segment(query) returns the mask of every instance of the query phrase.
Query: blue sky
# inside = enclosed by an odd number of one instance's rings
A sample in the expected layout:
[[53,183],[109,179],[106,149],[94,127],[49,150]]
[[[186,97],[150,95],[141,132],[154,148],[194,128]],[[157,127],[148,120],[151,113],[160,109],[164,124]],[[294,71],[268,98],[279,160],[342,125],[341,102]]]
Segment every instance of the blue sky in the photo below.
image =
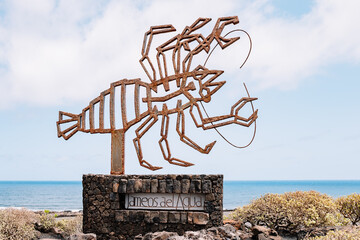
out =
[[[246,83],[251,95],[259,98],[255,105],[259,110],[257,135],[251,147],[242,150],[233,148],[227,144],[213,131],[200,131],[187,123],[187,131],[203,145],[217,139],[214,149],[207,155],[200,154],[179,141],[176,134],[170,133],[169,139],[172,146],[172,153],[182,159],[195,163],[194,167],[186,168],[172,166],[163,160],[157,143],[159,136],[157,125],[144,139],[144,153],[145,159],[164,168],[154,173],[139,166],[132,143],[133,129],[127,131],[126,146],[126,165],[125,170],[127,174],[206,173],[220,173],[230,180],[359,179],[360,113],[359,108],[360,38],[358,9],[360,5],[359,1],[292,1],[278,0],[240,1],[234,0],[218,1],[149,1],[144,5],[135,1],[78,1],[70,3],[65,1],[0,1],[0,180],[80,180],[83,173],[110,173],[110,135],[87,134],[79,132],[67,141],[57,138],[56,125],[59,110],[78,113],[113,82],[123,78],[146,78],[138,62],[144,32],[151,26],[171,23],[180,31],[199,17],[210,17],[215,21],[218,17],[238,15],[240,22],[239,27],[248,31],[253,41],[253,51],[248,62],[240,71],[238,67],[244,58],[248,45],[247,39],[243,37],[235,51],[218,51],[213,59],[223,58],[208,64],[215,69],[225,69],[227,83],[207,107],[210,113],[227,112],[230,106],[245,94],[242,83]],[[230,126],[220,130],[234,143],[245,144],[251,137],[252,129]]]

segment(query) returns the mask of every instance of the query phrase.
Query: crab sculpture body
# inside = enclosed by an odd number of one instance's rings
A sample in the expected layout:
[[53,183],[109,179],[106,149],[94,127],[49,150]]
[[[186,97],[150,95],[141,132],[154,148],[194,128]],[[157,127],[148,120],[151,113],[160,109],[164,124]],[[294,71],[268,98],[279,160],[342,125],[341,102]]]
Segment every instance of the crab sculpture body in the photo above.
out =
[[[161,129],[159,143],[164,159],[172,164],[187,167],[194,164],[172,156],[167,138],[169,127],[169,120],[171,116],[176,116],[176,130],[182,142],[202,153],[209,153],[216,142],[216,140],[202,147],[193,140],[186,136],[185,129],[185,114],[190,114],[193,121],[197,127],[205,130],[233,124],[249,127],[257,118],[258,109],[248,117],[239,116],[239,111],[244,105],[257,99],[249,96],[242,98],[231,107],[229,114],[213,117],[209,117],[200,106],[201,102],[210,102],[212,95],[224,85],[226,81],[215,81],[224,72],[220,70],[211,70],[201,65],[192,67],[192,61],[195,56],[204,51],[208,54],[211,52],[211,44],[215,41],[223,50],[237,41],[240,37],[228,38],[222,33],[225,27],[230,24],[234,25],[239,23],[238,17],[224,17],[218,19],[211,33],[205,37],[197,31],[210,22],[211,18],[199,18],[191,26],[187,26],[184,30],[156,48],[156,65],[149,57],[150,46],[154,35],[172,32],[177,30],[171,25],[152,26],[145,34],[141,55],[140,64],[151,82],[146,82],[139,79],[123,79],[113,83],[110,87],[89,103],[79,115],[60,111],[57,123],[58,137],[62,137],[67,140],[79,131],[93,133],[110,133],[112,137],[111,156],[111,174],[124,174],[124,162],[125,132],[137,123],[135,130],[136,136],[133,140],[134,145],[140,165],[151,170],[157,170],[162,168],[154,165],[144,159],[142,152],[141,139],[154,124],[160,121]],[[127,114],[126,99],[134,99],[134,114]],[[115,111],[116,107],[121,109],[121,126],[118,126]],[[115,100],[115,92],[120,92],[120,102]],[[105,118],[104,109],[109,109],[109,119]],[[168,64],[166,55],[170,55],[172,64]],[[176,105],[169,105],[170,100],[175,100]],[[164,91],[161,97],[157,95],[158,91]],[[63,130],[64,124],[71,125]],[[110,124],[103,124],[108,120]],[[173,71],[168,71],[170,66]],[[126,91],[131,87],[132,91]]]

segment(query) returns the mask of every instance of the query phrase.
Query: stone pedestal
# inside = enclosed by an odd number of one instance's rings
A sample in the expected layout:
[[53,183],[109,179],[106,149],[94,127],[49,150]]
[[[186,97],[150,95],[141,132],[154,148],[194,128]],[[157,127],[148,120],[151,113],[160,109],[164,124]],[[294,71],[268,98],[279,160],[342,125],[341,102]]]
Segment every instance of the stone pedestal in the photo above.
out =
[[122,175],[118,176],[110,175],[96,175],[90,174],[83,176],[83,229],[84,233],[95,233],[99,239],[132,239],[139,234],[144,234],[148,232],[163,231],[170,231],[182,234],[186,231],[203,229],[222,225],[223,215],[222,201],[223,201],[223,175]]

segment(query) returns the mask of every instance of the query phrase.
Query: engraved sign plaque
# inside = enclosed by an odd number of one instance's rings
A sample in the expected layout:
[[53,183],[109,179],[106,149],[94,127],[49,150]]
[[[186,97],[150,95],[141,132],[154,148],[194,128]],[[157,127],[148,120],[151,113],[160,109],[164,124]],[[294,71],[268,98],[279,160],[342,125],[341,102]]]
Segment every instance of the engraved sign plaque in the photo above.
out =
[[165,193],[130,193],[125,195],[125,209],[135,209],[158,210],[192,210],[190,211],[199,210],[204,210],[205,194],[187,194]]

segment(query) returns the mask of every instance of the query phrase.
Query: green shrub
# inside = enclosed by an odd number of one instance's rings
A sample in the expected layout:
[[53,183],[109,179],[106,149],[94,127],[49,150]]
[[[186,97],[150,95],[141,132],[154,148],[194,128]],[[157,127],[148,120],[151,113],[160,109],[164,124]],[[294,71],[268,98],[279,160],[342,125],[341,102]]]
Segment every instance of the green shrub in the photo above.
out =
[[342,230],[336,231],[332,231],[330,232],[325,236],[310,238],[306,239],[309,240],[359,240],[360,236],[360,228],[358,227],[356,228],[350,228]]
[[40,224],[45,232],[48,232],[55,228],[58,228],[63,236],[69,236],[75,233],[82,232],[82,216],[78,216],[73,218],[57,219],[58,215],[56,213],[52,215],[49,211],[45,210],[44,209],[44,213],[39,217],[40,221]]
[[69,236],[76,233],[82,232],[82,216],[78,216],[74,218],[61,220],[57,221],[56,226],[57,227],[62,230],[64,236]]
[[50,230],[56,226],[55,216],[52,213],[51,215],[49,210],[44,210],[44,213],[40,215],[39,220],[40,220],[40,224],[44,232],[49,232]]
[[267,194],[253,201],[248,205],[236,209],[234,213],[229,216],[233,219],[251,222],[254,225],[265,225],[276,230],[283,230],[292,232],[305,227],[330,226],[336,226],[346,224],[346,221],[337,210],[335,202],[330,196],[313,191],[299,191],[295,192],[290,192],[282,194]]
[[353,193],[355,194],[353,194],[336,199],[336,204],[337,202],[338,209],[343,216],[347,218],[351,221],[353,225],[356,225],[360,220],[360,194]]
[[31,211],[24,209],[19,209],[7,208],[9,209],[0,210],[0,239],[5,240],[16,240],[20,239],[25,240],[30,240],[36,238],[36,232],[34,228],[34,224],[37,219],[37,215]]

